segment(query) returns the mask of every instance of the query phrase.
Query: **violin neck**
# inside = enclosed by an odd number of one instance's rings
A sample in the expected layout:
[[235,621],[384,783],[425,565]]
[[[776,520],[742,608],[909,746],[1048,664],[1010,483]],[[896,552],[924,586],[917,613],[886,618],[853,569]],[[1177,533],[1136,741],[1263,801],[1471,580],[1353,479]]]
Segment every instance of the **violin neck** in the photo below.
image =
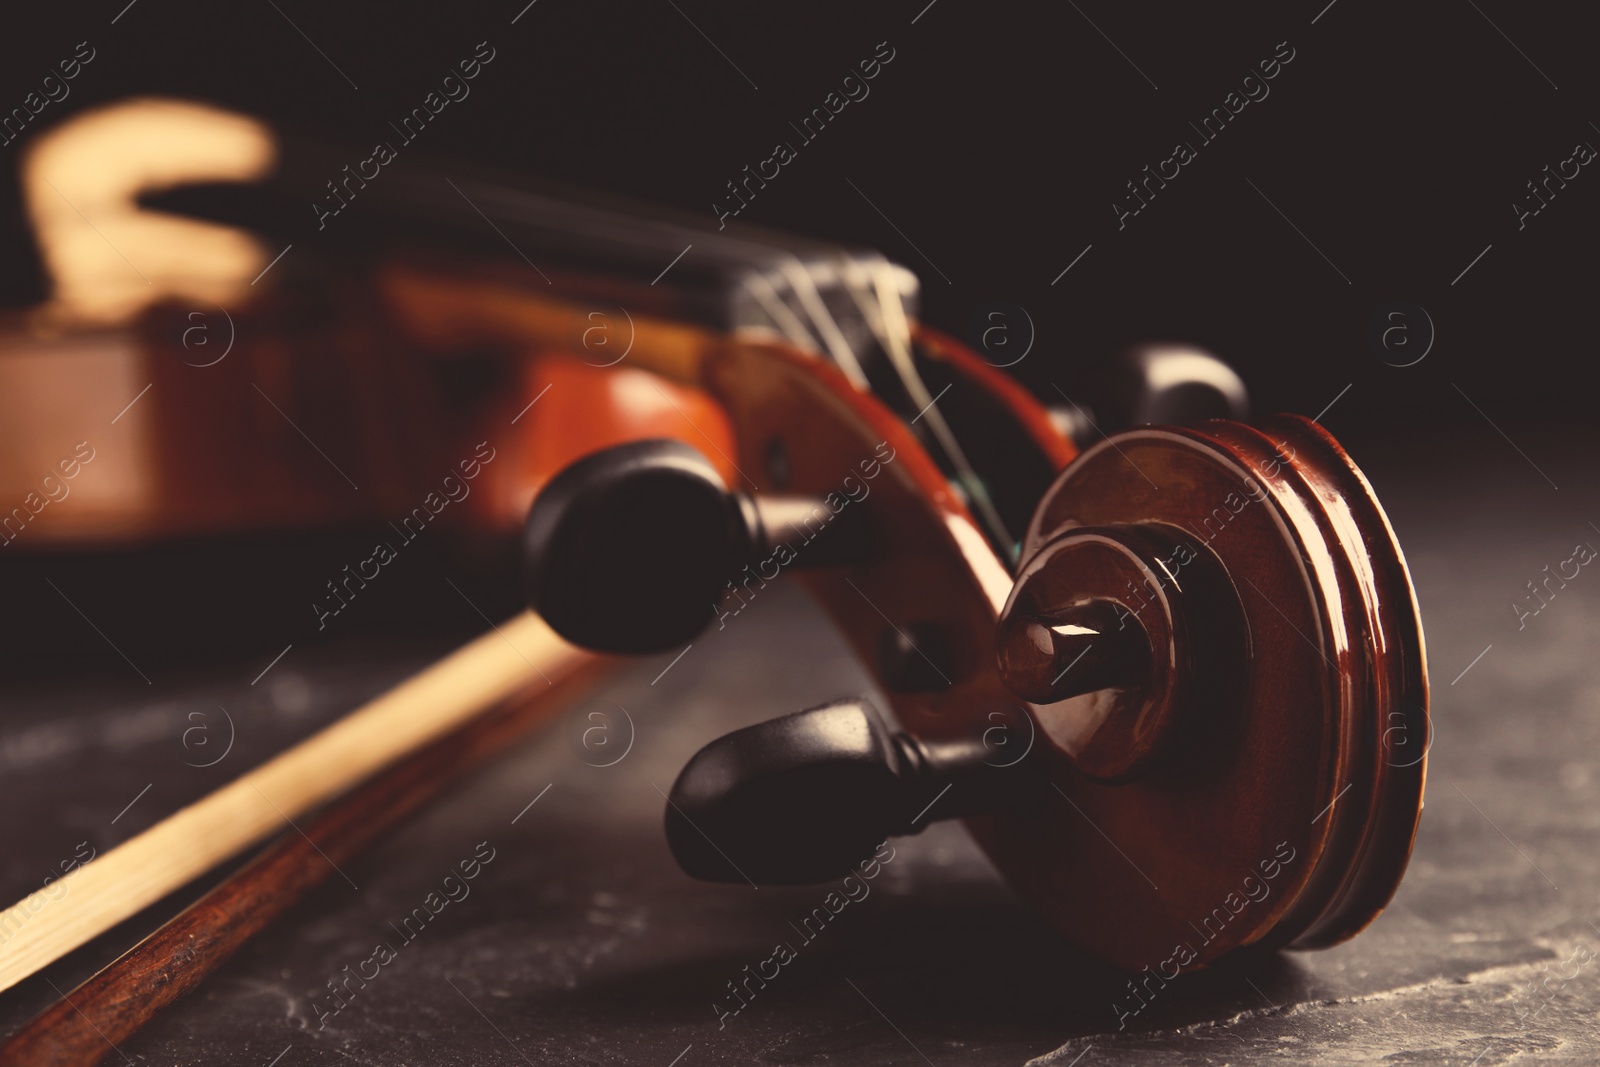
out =
[[882,329],[860,305],[867,295],[879,300],[880,288],[898,304],[893,314],[913,321],[919,292],[916,276],[874,251],[786,235],[701,214],[640,204],[612,196],[409,154],[379,166],[374,157],[360,160],[313,141],[280,134],[278,166],[263,182],[187,184],[144,198],[143,206],[237,226],[271,238],[319,246],[332,255],[380,258],[403,249],[448,248],[470,256],[519,265],[560,297],[580,301],[600,299],[732,335],[779,336],[800,349],[833,359],[864,387],[866,378],[853,367],[869,360]]

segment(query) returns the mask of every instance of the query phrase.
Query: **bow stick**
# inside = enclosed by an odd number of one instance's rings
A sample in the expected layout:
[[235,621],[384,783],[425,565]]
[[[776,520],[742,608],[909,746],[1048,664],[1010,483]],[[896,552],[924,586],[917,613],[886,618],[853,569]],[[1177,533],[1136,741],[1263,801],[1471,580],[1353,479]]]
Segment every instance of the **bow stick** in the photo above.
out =
[[433,799],[468,770],[501,751],[563,707],[573,690],[584,687],[603,661],[601,657],[564,658],[565,670],[553,685],[525,687],[335,802],[298,833],[292,832],[39,1015],[0,1046],[0,1064],[48,1063],[62,1067],[93,1067],[169,1005],[194,989],[268,924],[328,878],[336,868]]

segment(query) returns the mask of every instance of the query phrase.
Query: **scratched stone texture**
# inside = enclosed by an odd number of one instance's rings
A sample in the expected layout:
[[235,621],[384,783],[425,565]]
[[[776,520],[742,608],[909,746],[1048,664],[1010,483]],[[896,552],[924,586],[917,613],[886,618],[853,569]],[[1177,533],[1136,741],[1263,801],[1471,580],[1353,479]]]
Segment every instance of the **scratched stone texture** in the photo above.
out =
[[[192,995],[107,1060],[180,1065],[731,1064],[1414,1064],[1595,1063],[1600,1052],[1600,761],[1600,577],[1581,573],[1519,631],[1512,602],[1583,539],[1600,545],[1593,500],[1593,434],[1507,426],[1515,447],[1482,421],[1453,424],[1425,441],[1400,429],[1340,428],[1385,500],[1415,570],[1430,645],[1436,730],[1425,814],[1410,872],[1393,905],[1365,935],[1331,951],[1263,957],[1172,982],[1120,1030],[1115,1008],[1127,980],[1068,948],[1015,902],[956,825],[897,841],[895,859],[815,940],[802,942],[791,925],[819,904],[827,889],[697,885],[676,872],[661,835],[662,794],[691,752],[727,729],[867,688],[864,676],[823,620],[795,590],[773,590],[720,632],[708,632],[664,675],[670,655],[627,666],[569,709],[553,729],[514,750],[332,878]],[[102,852],[427,662],[440,642],[386,647],[355,637],[294,655],[253,688],[243,681],[270,653],[168,673],[149,687],[112,675],[40,674],[7,686],[0,726],[0,796],[10,817],[0,890],[16,899],[85,839]],[[326,981],[400,937],[391,929],[485,840],[496,857],[320,1029]],[[131,943],[181,899],[146,914],[0,998],[0,1025],[9,1030]],[[192,712],[227,706],[237,726],[237,747],[213,769],[186,767],[180,738]],[[619,705],[637,727],[628,754],[609,768],[581,763],[570,737]],[[798,945],[797,958],[719,1029],[713,1002],[782,940]],[[1522,447],[1562,489],[1554,490],[1513,448]]]

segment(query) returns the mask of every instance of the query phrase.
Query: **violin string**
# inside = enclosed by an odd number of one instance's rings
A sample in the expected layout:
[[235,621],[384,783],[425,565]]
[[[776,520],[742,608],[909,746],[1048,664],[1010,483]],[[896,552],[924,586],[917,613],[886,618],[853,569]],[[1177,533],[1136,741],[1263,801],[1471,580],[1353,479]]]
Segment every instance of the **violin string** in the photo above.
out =
[[[701,235],[699,239],[706,247],[726,253],[743,267],[739,284],[768,317],[781,335],[806,352],[830,358],[857,388],[868,390],[870,384],[858,357],[828,308],[809,270],[795,253],[779,243],[725,235]],[[774,268],[805,316],[804,321],[784,298],[770,276]]]
[[[888,260],[880,259],[869,267],[845,261],[846,287],[872,329],[912,402],[919,407],[919,419],[925,420],[937,446],[948,458],[957,482],[1004,560],[1010,564],[1016,541],[995,506],[982,479],[970,461],[917,369],[912,354],[912,330]],[[861,270],[870,275],[870,289],[861,283]]]
[[741,284],[744,289],[767,315],[778,332],[798,348],[809,353],[821,353],[821,346],[811,332],[781,297],[766,277],[757,270],[744,275]]
[[850,345],[821,295],[811,274],[793,253],[782,255],[780,267],[802,307],[817,328],[833,361],[858,388],[866,389],[869,385],[868,379],[854,350]]

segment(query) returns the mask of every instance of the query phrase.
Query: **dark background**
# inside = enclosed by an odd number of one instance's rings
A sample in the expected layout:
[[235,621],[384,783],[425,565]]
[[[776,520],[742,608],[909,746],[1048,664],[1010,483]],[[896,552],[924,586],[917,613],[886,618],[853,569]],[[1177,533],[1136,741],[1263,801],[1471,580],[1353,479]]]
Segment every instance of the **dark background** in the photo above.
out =
[[[39,130],[90,104],[147,92],[199,97],[307,128],[360,154],[484,39],[498,58],[425,134],[427,150],[705,211],[746,164],[754,164],[883,40],[896,50],[864,101],[850,105],[752,203],[743,220],[876,246],[923,277],[928,322],[965,336],[975,313],[995,300],[1026,309],[1037,328],[1035,352],[1014,371],[1038,390],[1131,339],[1174,338],[1205,343],[1241,369],[1263,408],[1317,414],[1349,383],[1335,423],[1477,419],[1463,392],[1493,418],[1579,416],[1593,403],[1572,369],[1590,334],[1587,240],[1600,199],[1583,173],[1519,233],[1511,202],[1582,140],[1597,141],[1588,24],[1575,9],[1540,12],[1501,3],[1255,3],[1228,7],[937,3],[745,5],[696,0],[626,4],[540,0],[511,25],[525,0],[494,4],[249,2],[229,5],[116,0],[12,14],[0,53],[0,107],[13,106],[84,39],[99,55],[32,127]],[[1386,366],[1365,339],[1369,317],[1395,299],[1425,307],[1438,332],[1430,357],[1409,369]],[[1202,148],[1190,129],[1286,40],[1296,56],[1215,142]],[[1169,156],[1178,139],[1200,147],[1199,157],[1120,232],[1110,204],[1143,169]],[[4,255],[5,293],[14,304],[36,296],[26,243],[16,229]],[[15,212],[14,168],[7,164],[0,198]],[[1055,286],[1050,282],[1089,245],[1093,247]]]

